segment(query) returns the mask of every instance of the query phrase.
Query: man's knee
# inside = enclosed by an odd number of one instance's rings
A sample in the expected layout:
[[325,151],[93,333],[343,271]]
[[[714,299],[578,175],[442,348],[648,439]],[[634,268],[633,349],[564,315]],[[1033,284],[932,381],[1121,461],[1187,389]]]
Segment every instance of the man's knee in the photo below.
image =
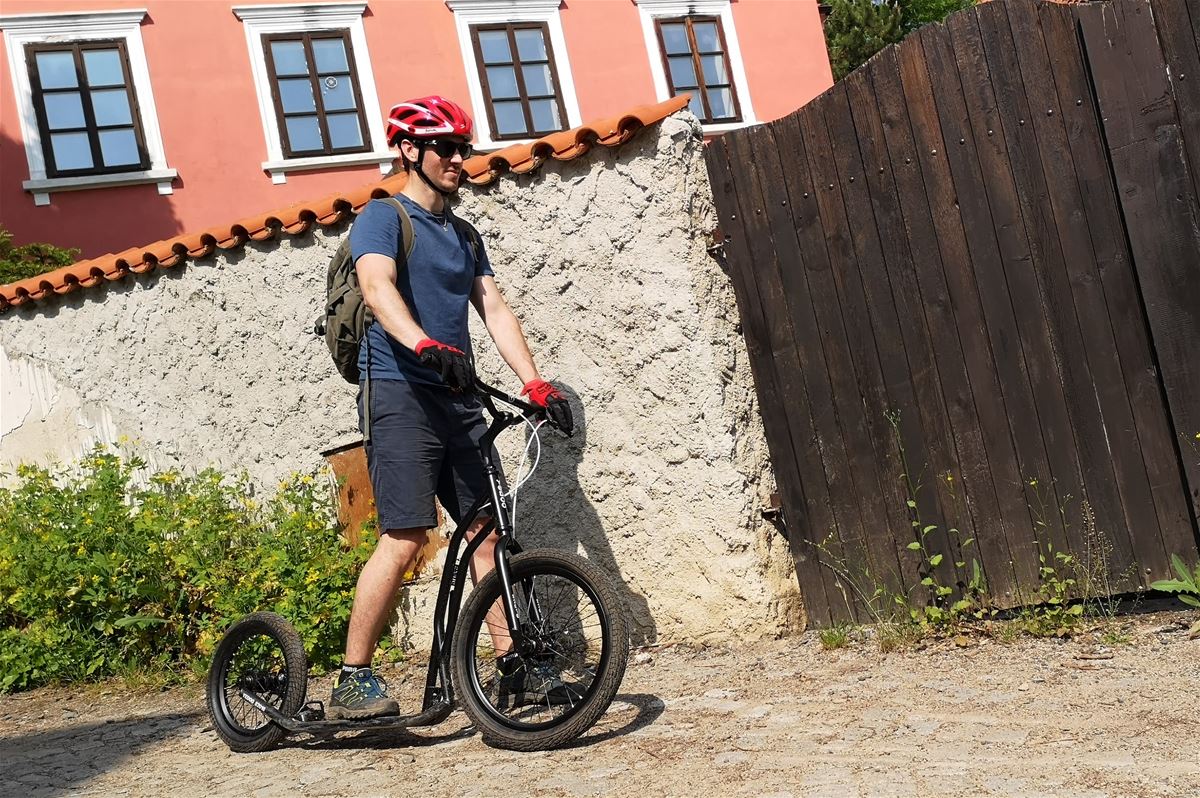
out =
[[419,549],[427,541],[428,528],[387,529],[380,533],[375,554],[388,557],[404,557],[409,555],[414,546]]
[[475,519],[467,529],[467,539],[470,540],[474,538],[479,532],[493,522],[491,517],[482,516]]

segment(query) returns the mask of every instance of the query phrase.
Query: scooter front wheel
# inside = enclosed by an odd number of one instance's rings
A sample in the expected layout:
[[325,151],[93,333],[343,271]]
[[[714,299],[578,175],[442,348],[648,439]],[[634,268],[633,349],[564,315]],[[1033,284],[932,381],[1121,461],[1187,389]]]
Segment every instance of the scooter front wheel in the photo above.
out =
[[302,642],[297,632],[286,619],[276,613],[258,612],[243,617],[228,629],[215,650],[208,678],[206,694],[208,709],[214,729],[231,750],[238,753],[261,752],[274,747],[288,733],[243,696],[243,691],[253,694],[286,717],[293,717],[304,703],[307,684],[307,662]]
[[509,568],[516,625],[523,639],[518,646],[511,640],[502,601],[499,574],[494,570],[473,589],[461,612],[453,640],[453,676],[455,690],[465,710],[490,745],[520,751],[547,750],[565,745],[590,728],[608,708],[624,676],[628,653],[628,633],[622,605],[606,574],[580,556],[554,549],[536,549],[512,557]]

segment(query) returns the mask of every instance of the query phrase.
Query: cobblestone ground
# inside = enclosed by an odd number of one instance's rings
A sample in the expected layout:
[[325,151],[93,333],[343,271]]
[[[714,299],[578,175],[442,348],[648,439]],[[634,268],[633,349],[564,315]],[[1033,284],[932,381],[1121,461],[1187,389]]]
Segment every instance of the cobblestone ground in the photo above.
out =
[[[272,753],[232,755],[210,729],[199,686],[137,694],[117,684],[83,690],[44,690],[0,698],[0,794],[25,798],[78,795],[117,796],[566,796],[853,796],[1010,796],[1060,798],[1120,798],[1200,796],[1199,640],[1188,640],[1186,627],[1196,614],[1174,612],[1124,622],[1129,643],[1107,646],[1092,640],[995,642],[983,639],[938,642],[923,650],[883,655],[872,642],[825,652],[813,634],[731,650],[663,648],[644,653],[631,665],[618,700],[602,722],[572,748],[534,755],[490,750],[458,712],[440,726],[417,734],[359,733],[326,740],[294,739]],[[415,694],[421,673],[393,672],[393,694]],[[323,679],[310,685],[310,695],[325,698],[329,684]]]

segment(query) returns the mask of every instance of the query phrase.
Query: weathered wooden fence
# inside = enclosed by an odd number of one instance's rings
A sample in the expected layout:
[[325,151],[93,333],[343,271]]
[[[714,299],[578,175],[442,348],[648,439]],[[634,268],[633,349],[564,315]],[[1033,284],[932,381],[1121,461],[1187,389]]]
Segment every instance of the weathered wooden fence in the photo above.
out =
[[[1068,551],[1090,567],[1098,589],[1118,594],[1170,575],[1169,554],[1196,561],[1200,474],[1200,10],[1181,0],[1126,0],[1078,6],[1011,0],[984,4],[907,38],[794,114],[771,124],[728,134],[708,147],[708,164],[798,572],[811,619],[817,623],[868,616],[860,589],[880,585],[927,601],[923,578],[961,590],[978,562],[993,600],[1006,607],[1037,600],[1043,559]],[[927,529],[925,554],[908,548]]]

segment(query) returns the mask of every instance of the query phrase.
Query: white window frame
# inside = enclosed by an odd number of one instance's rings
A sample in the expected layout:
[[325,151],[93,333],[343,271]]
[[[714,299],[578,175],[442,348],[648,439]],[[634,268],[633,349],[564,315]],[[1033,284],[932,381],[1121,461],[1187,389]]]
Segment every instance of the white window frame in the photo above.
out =
[[535,138],[494,140],[487,121],[489,117],[470,31],[471,26],[520,22],[537,22],[547,24],[560,91],[567,117],[567,129],[582,126],[582,121],[560,16],[561,0],[444,0],[454,14],[476,125],[476,149],[487,151],[535,141]]
[[[168,167],[159,124],[140,27],[148,12],[144,9],[125,10],[6,15],[0,17],[18,109],[19,122],[31,178],[21,184],[23,189],[32,194],[36,206],[49,206],[51,193],[122,185],[156,183],[160,195],[173,194],[172,182],[178,175],[177,171]],[[27,45],[45,43],[72,43],[105,39],[123,39],[128,58],[134,92],[138,103],[144,140],[150,162],[150,169],[111,174],[48,178],[41,136],[35,110],[25,51]]]
[[[270,175],[274,185],[287,183],[287,172],[377,163],[382,174],[387,174],[396,157],[384,139],[384,125],[363,23],[367,2],[361,0],[357,2],[318,2],[241,6],[234,6],[231,11],[243,22],[267,149],[267,160],[262,163],[262,169]],[[265,34],[314,32],[324,30],[348,30],[354,54],[353,65],[358,82],[367,129],[364,133],[371,147],[370,152],[295,158],[284,158],[278,118],[272,96],[271,79],[267,68],[262,38]]]
[[663,64],[664,56],[658,41],[655,24],[657,19],[693,16],[719,17],[728,50],[726,54],[732,74],[742,118],[740,122],[701,125],[705,133],[718,133],[758,124],[753,108],[735,25],[730,0],[634,0],[638,8],[657,98],[660,102],[671,98],[670,91]]

